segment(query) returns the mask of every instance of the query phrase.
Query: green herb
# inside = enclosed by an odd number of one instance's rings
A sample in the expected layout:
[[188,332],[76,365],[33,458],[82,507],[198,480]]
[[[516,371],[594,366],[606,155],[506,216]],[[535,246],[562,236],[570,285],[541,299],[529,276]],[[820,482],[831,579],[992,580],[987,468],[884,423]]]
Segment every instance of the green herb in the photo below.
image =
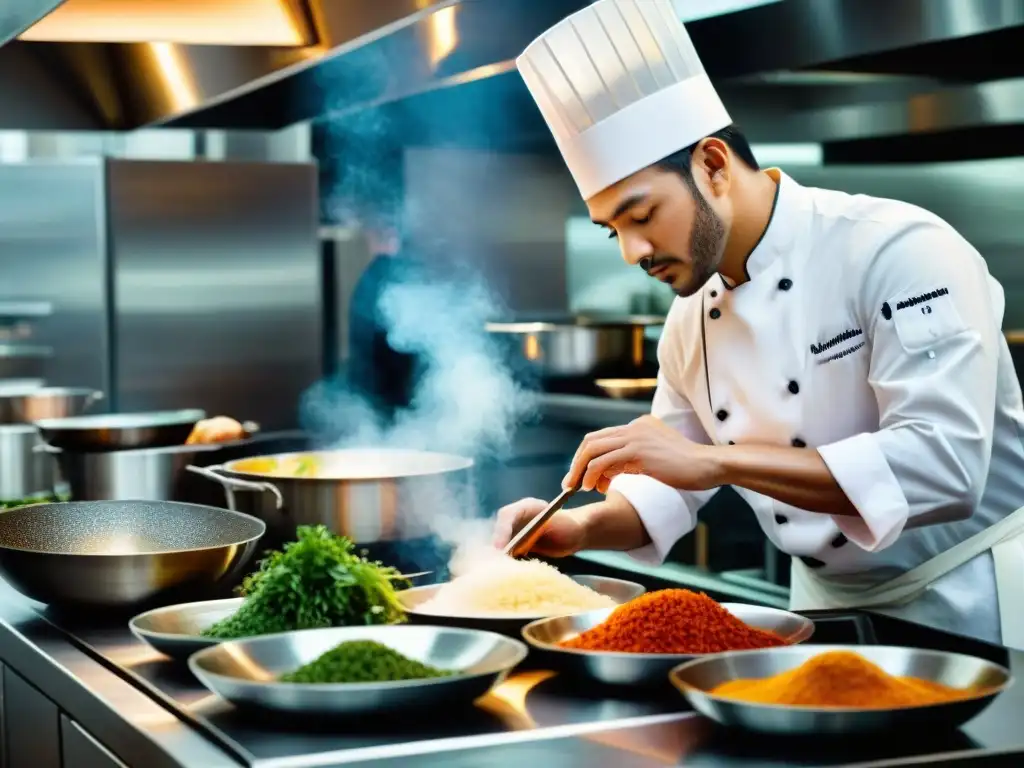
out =
[[346,537],[333,535],[323,525],[314,527],[304,526],[297,528],[297,541],[285,545],[283,551],[271,551],[260,564],[260,568],[245,578],[238,592],[246,598],[236,613],[203,631],[204,636],[229,639],[302,629],[350,625],[373,625],[399,623],[406,619],[396,593],[396,586],[403,589],[409,585],[396,570],[354,553],[354,544]]
[[349,641],[341,644],[293,672],[282,676],[280,681],[288,683],[361,683],[435,678],[450,676],[452,672],[435,668],[409,658],[379,643],[372,641]]
[[50,503],[64,501],[68,501],[70,498],[69,494],[61,494],[43,493],[36,496],[15,500],[10,500],[0,501],[0,510],[7,510],[29,505],[44,503]]

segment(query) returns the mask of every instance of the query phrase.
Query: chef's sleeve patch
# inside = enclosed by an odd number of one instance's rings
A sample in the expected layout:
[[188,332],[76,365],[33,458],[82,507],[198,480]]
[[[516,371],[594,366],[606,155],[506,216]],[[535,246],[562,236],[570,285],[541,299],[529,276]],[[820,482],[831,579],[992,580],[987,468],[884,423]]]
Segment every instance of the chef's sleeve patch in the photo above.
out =
[[949,288],[939,287],[932,290],[910,295],[894,297],[886,303],[890,310],[897,335],[904,350],[908,352],[919,352],[928,349],[938,342],[964,332],[967,328],[953,300]]

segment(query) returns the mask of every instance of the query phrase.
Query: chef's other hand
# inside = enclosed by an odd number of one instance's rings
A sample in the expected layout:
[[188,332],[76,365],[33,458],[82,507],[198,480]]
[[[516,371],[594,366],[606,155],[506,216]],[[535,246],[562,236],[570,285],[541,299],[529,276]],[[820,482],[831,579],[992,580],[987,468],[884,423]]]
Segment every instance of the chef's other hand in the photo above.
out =
[[563,487],[568,488],[579,484],[584,491],[597,490],[606,494],[611,480],[619,474],[644,474],[680,490],[707,490],[717,486],[717,469],[710,455],[713,447],[692,442],[656,417],[645,415],[626,425],[604,429],[587,435],[577,450],[569,471],[563,481]]
[[[530,552],[550,557],[563,557],[574,554],[584,548],[584,525],[568,511],[562,510],[551,517],[544,527],[540,537]],[[548,502],[533,498],[526,498],[502,508],[498,513],[494,533],[494,546],[502,550],[521,529],[547,506]]]
[[211,444],[243,439],[246,435],[243,426],[235,420],[224,416],[220,416],[212,418],[201,420],[194,427],[186,442],[187,445],[200,444]]

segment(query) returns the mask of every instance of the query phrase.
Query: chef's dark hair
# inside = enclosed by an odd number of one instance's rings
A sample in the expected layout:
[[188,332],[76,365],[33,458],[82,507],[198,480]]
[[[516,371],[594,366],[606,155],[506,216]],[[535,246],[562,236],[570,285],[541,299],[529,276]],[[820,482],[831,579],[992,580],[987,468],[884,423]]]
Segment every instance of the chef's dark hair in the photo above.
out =
[[[760,166],[754,155],[749,142],[737,126],[731,125],[712,134],[707,138],[714,137],[726,143],[735,154],[749,167],[754,170],[760,170]],[[654,165],[660,169],[679,174],[689,186],[693,188],[692,161],[692,155],[700,142],[694,144],[667,157]]]

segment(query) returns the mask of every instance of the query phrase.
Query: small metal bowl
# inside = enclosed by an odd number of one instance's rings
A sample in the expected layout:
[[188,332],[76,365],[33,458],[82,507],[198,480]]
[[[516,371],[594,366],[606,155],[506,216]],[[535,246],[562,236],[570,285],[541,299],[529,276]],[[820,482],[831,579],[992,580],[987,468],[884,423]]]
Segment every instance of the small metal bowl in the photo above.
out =
[[[546,617],[542,615],[490,614],[446,615],[418,611],[418,607],[433,597],[445,584],[435,584],[399,591],[397,596],[408,616],[410,623],[460,627],[495,632],[518,638],[526,625]],[[638,597],[646,591],[642,585],[628,581],[592,575],[572,575],[572,580],[610,598],[620,605]],[[607,612],[613,609],[602,609]]]
[[604,391],[606,395],[614,399],[650,399],[657,387],[657,378],[611,379],[606,379],[596,379],[595,384]]
[[[503,680],[526,656],[528,651],[523,643],[494,633],[463,629],[423,626],[387,626],[331,628],[291,632],[223,643],[194,653],[187,662],[194,675],[210,690],[238,707],[291,715],[336,715],[357,716],[423,708],[440,712],[437,707],[471,703]],[[348,684],[301,684],[277,682],[281,675],[294,671],[342,642],[371,639],[411,658],[434,667],[459,672],[449,677],[406,681]]]
[[[671,671],[670,681],[699,713],[720,724],[766,733],[784,735],[847,735],[885,731],[919,732],[925,729],[934,733],[961,726],[985,709],[997,695],[1012,684],[1010,670],[985,660],[961,654],[894,646],[804,645],[751,651],[732,652],[698,659],[682,664]],[[792,669],[822,653],[837,650],[854,651],[894,676],[910,676],[955,687],[981,686],[987,689],[973,698],[926,706],[891,709],[827,708],[797,707],[748,703],[712,695],[708,691],[726,681],[770,677]]]
[[[628,653],[584,650],[561,647],[560,643],[596,626],[606,620],[614,609],[603,609],[574,615],[542,619],[526,625],[522,631],[522,636],[529,645],[541,651],[553,654],[560,669],[612,685],[649,686],[664,685],[671,670],[685,660],[704,657],[697,654]],[[723,603],[722,607],[750,626],[774,632],[791,644],[800,643],[813,635],[814,627],[812,620],[787,611],[755,605]]]
[[227,599],[193,602],[162,607],[139,614],[130,620],[129,627],[134,635],[161,653],[175,660],[186,661],[191,654],[224,641],[199,634],[217,622],[234,614],[244,602],[244,598]]

